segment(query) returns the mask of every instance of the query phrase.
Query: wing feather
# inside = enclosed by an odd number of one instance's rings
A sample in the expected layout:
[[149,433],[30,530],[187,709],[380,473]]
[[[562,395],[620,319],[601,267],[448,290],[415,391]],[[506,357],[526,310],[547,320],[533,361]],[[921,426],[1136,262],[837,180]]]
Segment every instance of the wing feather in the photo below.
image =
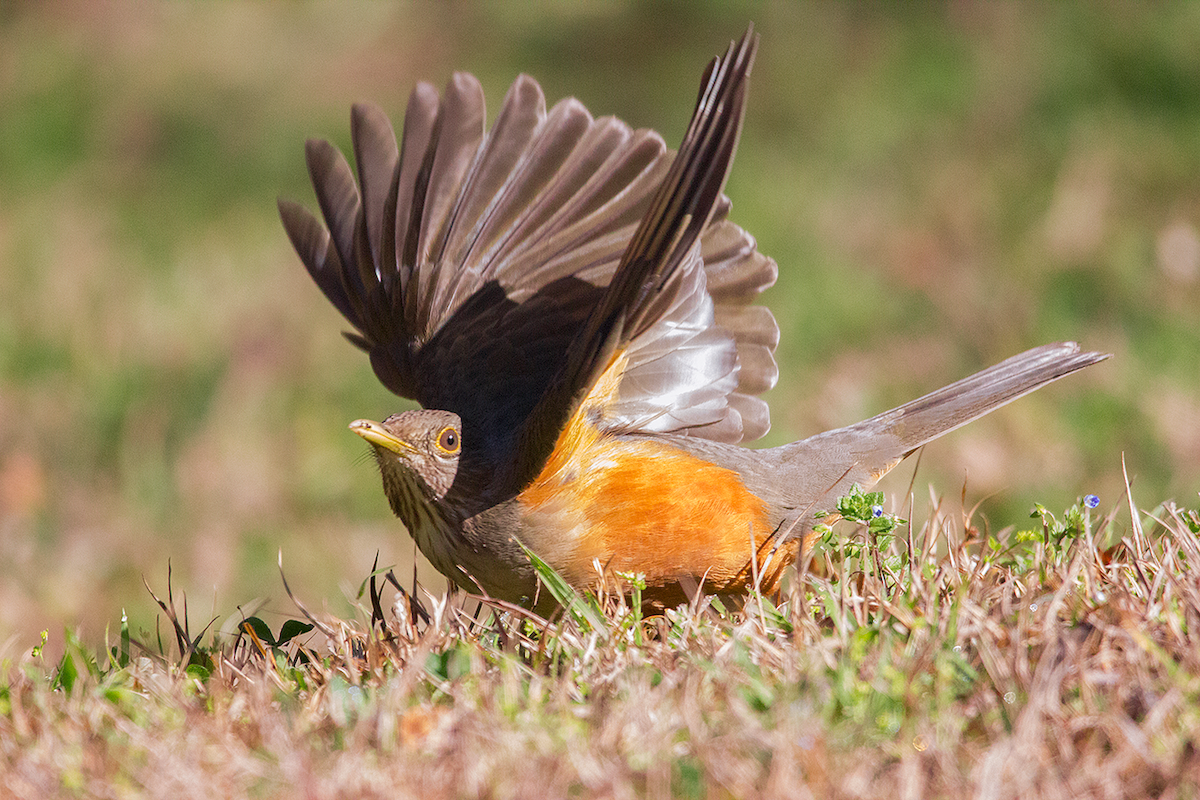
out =
[[[727,219],[731,204],[720,192],[738,128],[727,121],[731,103],[740,116],[754,36],[750,33],[706,74],[697,114],[684,141],[685,157],[674,157],[658,135],[609,117],[594,119],[576,99],[562,100],[547,112],[543,92],[533,79],[523,75],[511,86],[493,128],[486,132],[483,91],[475,77],[455,73],[440,98],[432,85],[418,83],[409,99],[399,145],[387,116],[373,106],[355,105],[351,119],[358,177],[334,146],[310,140],[306,157],[325,226],[295,203],[279,202],[285,230],[313,279],[355,329],[347,338],[370,353],[373,368],[388,389],[428,406],[456,411],[475,432],[487,431],[489,459],[509,460],[517,434],[554,386],[574,398],[593,378],[595,357],[615,343],[624,348],[628,362],[616,401],[601,425],[624,430],[673,431],[725,441],[756,438],[770,426],[766,404],[752,395],[775,383],[778,327],[769,311],[749,303],[776,278],[775,262],[757,252],[754,239]],[[572,347],[591,356],[578,356],[564,385],[560,373]],[[693,187],[680,195],[662,191],[666,183]],[[560,413],[576,400],[558,399]]]

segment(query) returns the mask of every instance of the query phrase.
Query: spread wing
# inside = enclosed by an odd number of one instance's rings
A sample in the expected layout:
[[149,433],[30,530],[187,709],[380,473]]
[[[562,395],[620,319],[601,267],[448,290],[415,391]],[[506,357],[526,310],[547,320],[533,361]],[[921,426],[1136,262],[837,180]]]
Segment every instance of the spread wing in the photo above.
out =
[[[280,201],[280,212],[289,237],[315,281],[354,328],[347,338],[369,353],[376,375],[393,393],[460,414],[465,430],[497,464],[509,461],[532,412],[554,388],[585,389],[595,364],[572,364],[573,377],[561,376],[574,342],[597,324],[597,308],[619,294],[638,316],[622,323],[621,345],[628,360],[618,397],[601,424],[635,430],[677,431],[728,442],[757,438],[770,426],[767,406],[756,394],[774,384],[777,371],[772,355],[779,331],[769,310],[749,303],[776,278],[775,263],[757,252],[753,238],[726,219],[730,203],[720,195],[726,164],[701,181],[707,207],[690,209],[695,217],[660,234],[675,237],[684,228],[689,241],[657,243],[670,257],[650,270],[663,284],[630,304],[628,287],[615,295],[610,286],[636,248],[631,242],[654,199],[679,164],[654,132],[633,129],[613,117],[594,119],[576,99],[563,100],[547,112],[539,84],[525,75],[515,81],[491,130],[486,133],[483,91],[472,75],[454,75],[440,100],[432,87],[421,83],[411,95],[399,144],[385,114],[371,106],[355,105],[351,119],[358,178],[336,147],[310,140],[305,152],[325,225],[296,203]],[[735,94],[738,120],[755,39],[750,33],[705,76],[722,109]],[[730,57],[740,65],[731,78]]]

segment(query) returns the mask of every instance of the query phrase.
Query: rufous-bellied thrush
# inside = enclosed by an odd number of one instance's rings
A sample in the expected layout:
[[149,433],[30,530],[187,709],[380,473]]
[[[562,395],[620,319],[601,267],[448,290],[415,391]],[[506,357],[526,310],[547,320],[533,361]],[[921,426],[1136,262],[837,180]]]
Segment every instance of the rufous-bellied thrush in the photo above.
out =
[[351,126],[359,181],[339,151],[325,141],[308,141],[307,162],[325,225],[295,203],[280,201],[283,225],[314,280],[356,330],[346,336],[369,354],[374,371],[387,388],[424,406],[377,422],[358,420],[350,428],[373,445],[390,505],[435,568],[466,589],[517,602],[536,597],[537,578],[521,542],[579,589],[596,585],[601,568],[642,574],[648,598],[672,603],[692,590],[739,594],[754,584],[769,592],[795,557],[815,512],[829,511],[853,483],[869,487],[918,447],[1045,384],[1107,357],[1066,342],[1039,347],[866,421],[773,449],[753,450],[738,445],[767,432],[769,409],[756,395],[775,384],[778,328],[770,311],[750,302],[777,277],[776,263],[756,251],[754,238],[726,219],[731,205],[722,192],[739,133],[758,36],[750,29],[704,72],[698,104],[677,155],[657,135],[609,117],[596,119],[574,98],[546,110],[541,87],[527,75],[516,79],[491,130],[486,133],[483,91],[472,75],[454,74],[442,97],[422,82],[410,96],[400,145],[387,118],[374,106],[354,105]]

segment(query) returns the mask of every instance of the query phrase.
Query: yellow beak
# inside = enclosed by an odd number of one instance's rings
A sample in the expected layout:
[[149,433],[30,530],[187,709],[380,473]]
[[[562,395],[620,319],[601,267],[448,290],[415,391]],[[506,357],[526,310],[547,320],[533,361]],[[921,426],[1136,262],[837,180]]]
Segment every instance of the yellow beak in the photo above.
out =
[[349,429],[374,446],[380,447],[400,455],[417,452],[416,448],[388,431],[382,424],[367,419],[359,419],[349,424]]

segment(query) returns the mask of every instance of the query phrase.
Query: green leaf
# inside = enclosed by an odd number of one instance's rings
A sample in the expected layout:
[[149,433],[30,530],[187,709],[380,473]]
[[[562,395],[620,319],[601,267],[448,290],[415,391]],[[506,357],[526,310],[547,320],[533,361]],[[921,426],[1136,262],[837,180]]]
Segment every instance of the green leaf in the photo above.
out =
[[79,677],[79,671],[69,649],[62,657],[51,681],[51,687],[70,693]]
[[537,574],[556,601],[574,617],[580,625],[595,631],[605,631],[609,629],[608,620],[594,602],[582,596],[549,565],[532,551],[518,541],[520,546],[532,563]]
[[242,621],[239,628],[245,631],[252,631],[258,639],[269,646],[275,646],[278,644],[272,634],[268,625],[262,620],[255,616],[251,616]]
[[201,683],[206,683],[212,672],[206,667],[197,663],[190,663],[185,669],[185,674]]
[[306,623],[296,619],[291,619],[284,622],[280,630],[277,642],[277,646],[281,646],[287,643],[297,636],[305,634],[314,629],[314,625],[310,623]]

